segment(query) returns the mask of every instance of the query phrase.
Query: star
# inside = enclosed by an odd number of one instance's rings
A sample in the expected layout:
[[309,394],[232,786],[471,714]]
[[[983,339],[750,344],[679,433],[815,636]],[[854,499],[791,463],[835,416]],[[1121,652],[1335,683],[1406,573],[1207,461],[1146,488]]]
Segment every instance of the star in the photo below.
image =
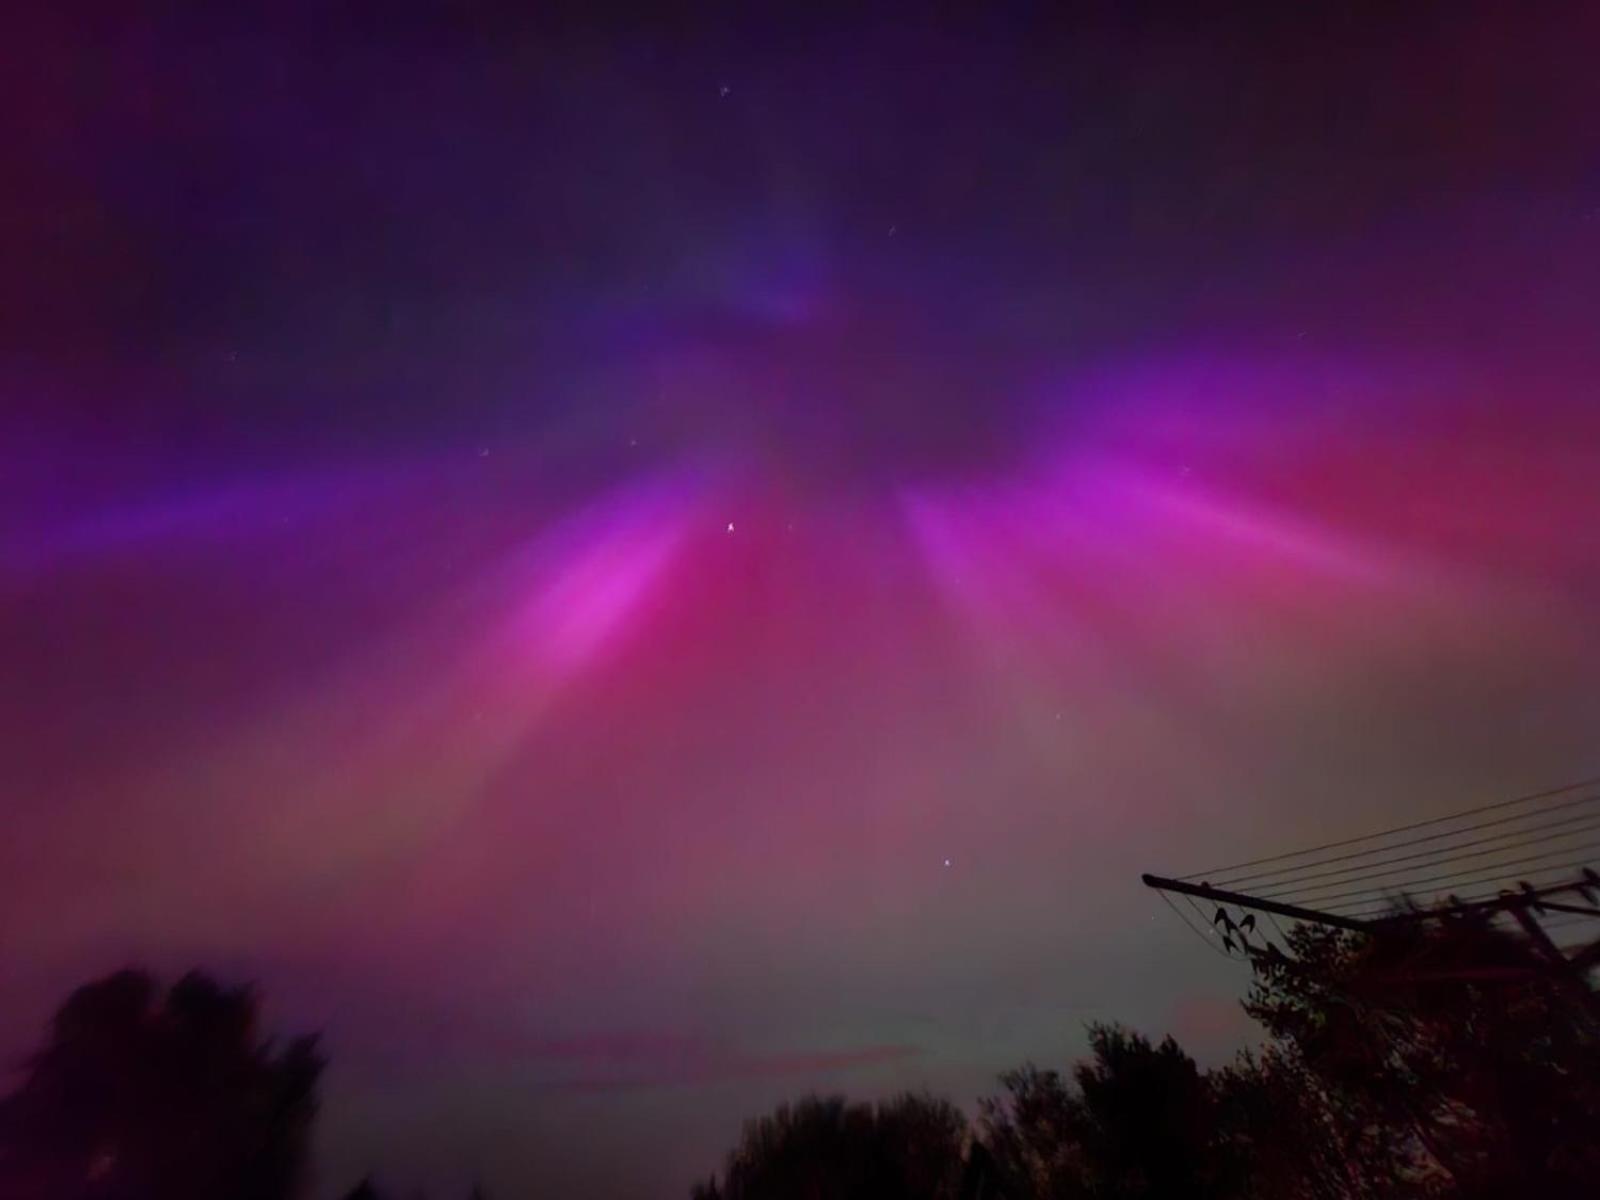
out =
[[727,533],[733,533],[735,529],[734,522],[729,522],[726,527]]
[[949,858],[945,858],[943,861],[943,866],[947,868],[951,867],[953,861]]

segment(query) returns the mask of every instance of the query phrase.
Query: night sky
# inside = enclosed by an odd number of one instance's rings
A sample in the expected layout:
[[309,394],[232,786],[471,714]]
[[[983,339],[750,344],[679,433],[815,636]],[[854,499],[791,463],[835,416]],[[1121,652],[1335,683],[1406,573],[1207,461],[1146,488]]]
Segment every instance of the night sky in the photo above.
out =
[[1003,1068],[1080,1053],[1085,1021],[1116,1018],[1219,1062],[1252,1035],[1236,1003],[1249,977],[1198,940],[1138,882],[1366,831],[1600,773],[1600,24],[1579,6],[1280,5],[1276,17],[1052,16],[1048,7],[895,20],[760,12],[613,22],[516,16],[516,5],[286,6],[247,19],[233,6],[10,17],[0,81],[0,1054],[22,1056],[67,988],[129,962],[259,981],[274,1028],[326,1031],[318,1195],[336,1195],[370,1167],[399,1188],[668,1197],[713,1168],[745,1117],[811,1089],[868,1097],[925,1085],[970,1107]]

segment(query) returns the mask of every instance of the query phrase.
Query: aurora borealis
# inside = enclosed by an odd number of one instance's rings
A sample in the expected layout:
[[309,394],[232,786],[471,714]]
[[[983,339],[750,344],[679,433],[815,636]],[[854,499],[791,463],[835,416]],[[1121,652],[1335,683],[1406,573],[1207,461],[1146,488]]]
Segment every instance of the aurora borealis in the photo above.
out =
[[638,1197],[681,1193],[764,1105],[811,1089],[869,1096],[924,1085],[969,1105],[1007,1067],[1077,1054],[1083,1021],[1116,1018],[1221,1058],[1251,1035],[1234,1002],[1245,981],[1138,886],[1140,870],[1195,870],[1600,773],[1600,155],[1594,21],[1465,7],[1254,19],[838,18],[528,19],[501,5],[312,12],[291,4],[269,16],[34,16],[1,89],[16,122],[0,204],[0,736],[6,836],[0,843],[0,1053],[22,1055],[64,988],[129,961],[258,979],[275,1024],[324,1030],[332,1061],[318,1147],[322,1196],[374,1168],[400,1186]]

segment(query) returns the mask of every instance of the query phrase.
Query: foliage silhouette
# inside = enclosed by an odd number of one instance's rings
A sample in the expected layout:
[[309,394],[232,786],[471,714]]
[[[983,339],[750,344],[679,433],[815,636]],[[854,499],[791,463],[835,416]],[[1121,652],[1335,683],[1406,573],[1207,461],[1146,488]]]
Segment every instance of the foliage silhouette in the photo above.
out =
[[811,1200],[820,1196],[841,1200],[956,1200],[963,1172],[967,1123],[961,1112],[947,1101],[908,1093],[880,1105],[848,1104],[842,1097],[808,1098],[747,1123],[739,1145],[729,1154],[722,1175],[693,1188],[695,1200]]
[[[1301,925],[1288,935],[1289,954],[1258,955],[1246,1008],[1268,1034],[1263,1048],[1205,1072],[1169,1037],[1157,1043],[1113,1024],[1089,1027],[1090,1057],[1064,1073],[1028,1065],[1002,1076],[1003,1094],[981,1101],[976,1129],[949,1101],[910,1093],[872,1106],[813,1096],[749,1122],[719,1174],[692,1189],[695,1200],[1082,1200],[1558,1200],[1594,1196],[1600,1170],[1600,1015],[1594,990],[1544,942],[1498,927],[1485,915],[1443,913],[1358,934]],[[323,1058],[309,1036],[279,1045],[259,1035],[257,995],[191,973],[163,993],[148,974],[129,969],[81,987],[62,1004],[15,1092],[0,1101],[0,1200],[291,1200],[303,1192]],[[383,1200],[371,1179],[359,1183],[344,1200]]]
[[[1436,913],[1425,920],[1391,922],[1363,935],[1302,925],[1288,937],[1291,953],[1258,957],[1247,1008],[1269,1035],[1264,1048],[1203,1073],[1170,1037],[1157,1044],[1114,1025],[1090,1027],[1091,1057],[1065,1074],[1028,1065],[1001,1076],[1004,1093],[981,1101],[976,1146],[1008,1200],[1496,1200],[1528,1196],[1559,1200],[1595,1195],[1600,1165],[1600,1024],[1594,991],[1544,944],[1495,926],[1485,915]],[[719,1182],[695,1188],[696,1198],[764,1197],[942,1196],[953,1171],[894,1175],[894,1190],[870,1187],[874,1112],[836,1099],[783,1108],[748,1127]],[[940,1144],[953,1162],[959,1135]]]
[[[385,1193],[377,1187],[370,1176],[364,1178],[344,1196],[342,1200],[386,1200]],[[488,1200],[487,1194],[481,1185],[475,1184],[469,1193],[468,1200]]]
[[1600,1163],[1600,1028],[1591,990],[1528,938],[1496,927],[1482,914],[1467,913],[1419,922],[1395,922],[1368,936],[1302,926],[1289,935],[1293,956],[1262,961],[1246,1008],[1270,1033],[1281,1069],[1297,1079],[1300,1092],[1322,1108],[1334,1155],[1347,1166],[1348,1195],[1446,1195],[1463,1198],[1533,1195],[1555,1199],[1595,1195]]
[[201,974],[187,975],[161,997],[153,980],[142,972],[127,970],[80,988],[57,1010],[46,1046],[32,1057],[17,1092],[0,1102],[0,1195],[53,1198],[89,1196],[111,1200],[285,1200],[300,1193],[306,1173],[310,1128],[317,1109],[317,1084],[324,1064],[313,1037],[296,1038],[280,1049],[257,1036],[258,999],[249,988],[225,989]]
[[1009,1194],[1062,1200],[1083,1197],[1147,1200],[1241,1195],[1244,1147],[1228,1136],[1218,1078],[1202,1073],[1171,1037],[1154,1046],[1144,1037],[1115,1026],[1095,1025],[1090,1027],[1091,1058],[1074,1068],[1071,1085],[1059,1073],[1028,1066],[1001,1076],[1007,1094],[980,1102],[982,1134]]

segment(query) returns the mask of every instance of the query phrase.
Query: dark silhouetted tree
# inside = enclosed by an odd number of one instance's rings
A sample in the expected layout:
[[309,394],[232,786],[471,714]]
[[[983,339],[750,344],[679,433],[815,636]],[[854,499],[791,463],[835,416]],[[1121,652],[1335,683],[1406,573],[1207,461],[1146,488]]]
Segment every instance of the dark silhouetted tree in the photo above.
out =
[[1353,1200],[1366,1194],[1352,1184],[1355,1178],[1321,1106],[1307,1090],[1303,1074],[1290,1068],[1275,1048],[1269,1047],[1260,1054],[1242,1053],[1232,1064],[1207,1074],[1213,1096],[1218,1194],[1249,1200]]
[[1194,1200],[1217,1193],[1213,1112],[1209,1087],[1193,1061],[1170,1036],[1154,1047],[1146,1038],[1116,1027],[1096,1026],[1091,1028],[1092,1059],[1075,1067],[1074,1074],[1088,1119],[1086,1149],[1097,1196],[1122,1200]]
[[1084,1151],[1088,1120],[1080,1098],[1058,1072],[1028,1065],[1000,1076],[1006,1094],[980,1100],[980,1131],[1008,1195],[1021,1200],[1076,1200],[1090,1195],[1089,1170]]
[[1007,1191],[1014,1196],[1058,1200],[1092,1197],[1110,1200],[1192,1200],[1241,1194],[1245,1170],[1241,1144],[1223,1136],[1216,1086],[1170,1037],[1155,1046],[1143,1037],[1113,1026],[1090,1027],[1091,1058],[1075,1067],[1070,1085],[1059,1073],[1028,1067],[1001,1077],[1007,1094],[982,1101],[982,1136],[998,1166]]
[[[376,1186],[370,1176],[363,1179],[344,1196],[343,1200],[386,1200],[388,1194]],[[480,1184],[474,1184],[469,1193],[468,1200],[488,1200],[487,1193]]]
[[1262,961],[1247,1008],[1273,1035],[1282,1063],[1301,1080],[1304,1095],[1316,1098],[1351,1170],[1350,1195],[1446,1194],[1463,1200],[1516,1195],[1558,1198],[1596,1195],[1600,1176],[1600,1030],[1590,990],[1524,937],[1496,927],[1482,915],[1468,914],[1427,921],[1394,923],[1369,936],[1303,926],[1290,934],[1292,956]]
[[[992,1180],[1009,1200],[1209,1200],[1574,1200],[1600,1194],[1600,1015],[1594,991],[1549,945],[1470,913],[1383,924],[1361,934],[1303,926],[1288,935],[1292,957],[1275,952],[1256,959],[1256,979],[1246,1006],[1270,1034],[1264,1049],[1203,1073],[1170,1037],[1158,1044],[1111,1025],[1090,1028],[1092,1056],[1065,1075],[1028,1066],[1003,1076],[1004,1094],[981,1102],[979,1134],[985,1157],[969,1156],[968,1178]],[[723,1175],[694,1190],[697,1200],[946,1195],[953,1182],[962,1139],[960,1114],[925,1099],[899,1111],[814,1099],[749,1124]]]
[[809,1098],[747,1123],[739,1144],[728,1156],[721,1179],[714,1178],[692,1190],[698,1200],[956,1200],[963,1172],[967,1122],[959,1110],[944,1100],[908,1094],[878,1105],[850,1104],[840,1097]]
[[299,1194],[306,1172],[310,1129],[317,1107],[316,1089],[323,1063],[312,1038],[297,1038],[280,1049],[257,1036],[257,998],[248,988],[225,989],[203,976],[191,973],[161,997],[148,974],[125,970],[77,990],[56,1013],[46,1046],[29,1060],[25,1077],[15,1093],[0,1102],[0,1195],[42,1199],[93,1197],[108,1200],[281,1200]]

